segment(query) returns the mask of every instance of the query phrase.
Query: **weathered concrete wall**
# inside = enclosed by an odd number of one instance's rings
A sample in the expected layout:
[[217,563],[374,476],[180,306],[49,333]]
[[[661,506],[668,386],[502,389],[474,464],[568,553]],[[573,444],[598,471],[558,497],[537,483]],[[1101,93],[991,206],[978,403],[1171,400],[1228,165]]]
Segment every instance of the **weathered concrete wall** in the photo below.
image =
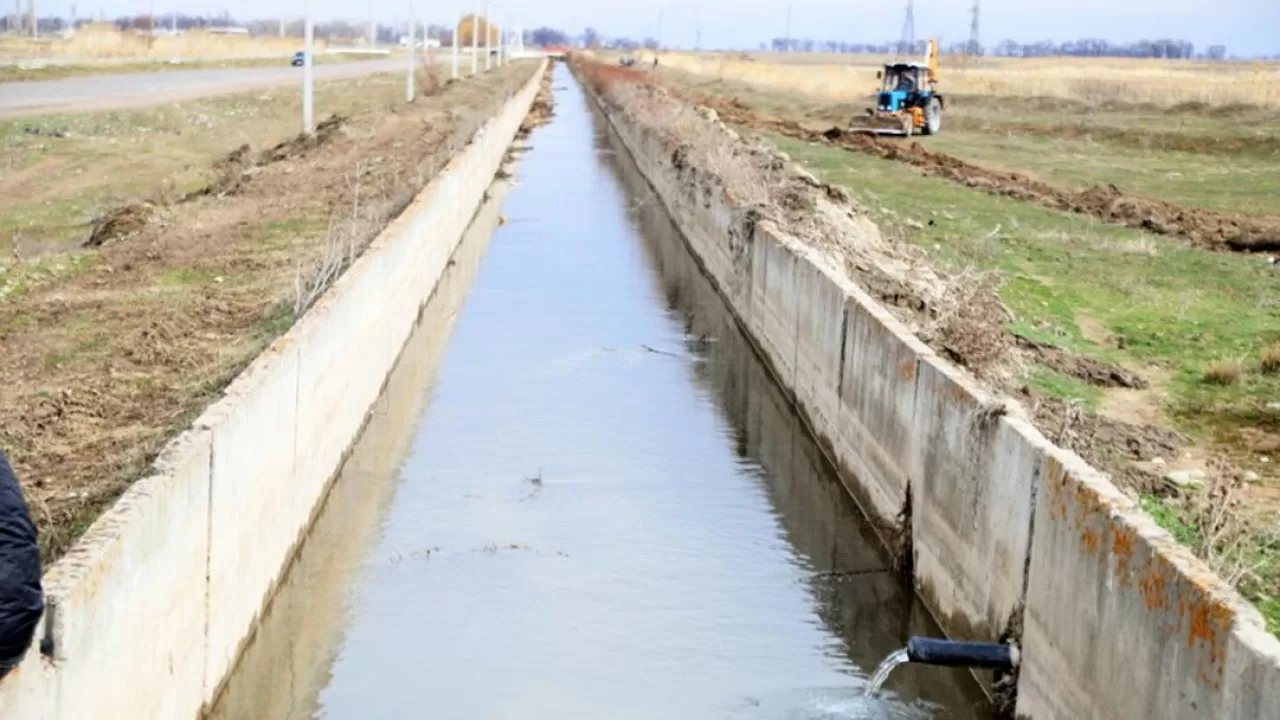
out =
[[369,418],[325,500],[267,610],[208,717],[217,720],[237,720],[309,717],[318,710],[316,699],[329,680],[334,660],[333,651],[344,630],[351,583],[367,551],[379,538],[380,523],[399,485],[396,470],[410,449],[417,430],[417,422],[429,396],[459,312],[501,217],[501,204],[511,183],[498,181],[490,187],[490,197],[476,215],[443,271],[370,413]]
[[[908,528],[916,588],[949,637],[995,641],[1020,620],[1024,625],[1017,713],[1032,718],[1280,718],[1280,644],[1263,630],[1257,613],[1146,517],[1106,479],[1073,454],[1056,447],[965,374],[934,354],[829,262],[767,222],[750,223],[745,209],[728,203],[720,186],[683,161],[677,165],[667,141],[623,113],[605,108],[609,120],[684,233],[692,251],[835,462],[855,498],[893,545]],[[862,232],[879,232],[867,221]]]
[[27,719],[194,718],[219,690],[348,449],[360,429],[414,323],[493,178],[538,89],[537,76],[505,106],[289,332],[271,345],[188,430],[165,450],[153,476],[135,484],[46,575],[48,609],[39,634],[54,643],[52,663],[33,648],[18,669],[0,682],[0,717]]

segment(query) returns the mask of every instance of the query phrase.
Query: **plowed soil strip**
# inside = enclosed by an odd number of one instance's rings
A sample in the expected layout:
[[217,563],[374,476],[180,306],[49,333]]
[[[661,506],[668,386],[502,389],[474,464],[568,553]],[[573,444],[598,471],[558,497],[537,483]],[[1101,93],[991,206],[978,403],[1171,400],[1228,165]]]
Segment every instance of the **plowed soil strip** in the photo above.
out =
[[1021,174],[989,170],[949,155],[926,149],[916,142],[880,139],[835,128],[822,132],[806,128],[796,121],[763,115],[737,101],[700,95],[688,99],[715,110],[725,122],[812,142],[825,142],[845,149],[911,165],[931,175],[994,194],[1037,204],[1051,209],[1087,215],[1109,223],[1159,234],[1183,237],[1199,247],[1216,251],[1259,252],[1280,251],[1280,220],[1251,217],[1186,207],[1156,199],[1129,195],[1110,185],[1078,190],[1057,187]]

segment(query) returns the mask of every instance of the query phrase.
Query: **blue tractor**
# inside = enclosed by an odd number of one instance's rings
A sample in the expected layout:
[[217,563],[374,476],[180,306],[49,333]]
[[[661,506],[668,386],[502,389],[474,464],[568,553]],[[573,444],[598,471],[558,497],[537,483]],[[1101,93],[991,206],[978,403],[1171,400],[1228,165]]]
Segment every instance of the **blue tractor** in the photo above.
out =
[[886,64],[878,76],[882,81],[875,108],[868,108],[865,116],[855,117],[850,124],[850,131],[880,135],[897,135],[910,136],[917,133],[931,135],[940,133],[945,102],[943,96],[937,91],[938,77],[938,53],[936,40],[930,40],[927,59],[925,64],[904,62]]

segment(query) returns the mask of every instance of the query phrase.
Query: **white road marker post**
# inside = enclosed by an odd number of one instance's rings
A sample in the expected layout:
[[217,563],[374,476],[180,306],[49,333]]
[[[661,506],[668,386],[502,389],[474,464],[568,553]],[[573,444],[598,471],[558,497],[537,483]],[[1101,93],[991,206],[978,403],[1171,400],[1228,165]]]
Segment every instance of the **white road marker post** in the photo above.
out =
[[477,4],[476,9],[477,11],[473,13],[472,20],[470,24],[471,41],[471,76],[477,75],[478,69],[478,44],[479,22],[480,13],[478,11],[480,6]]
[[492,69],[492,60],[491,56],[492,48],[492,26],[489,20],[489,4],[485,1],[483,13],[485,20],[484,28],[485,36],[485,59],[484,68],[486,72]]
[[460,59],[459,54],[461,16],[460,15],[455,18],[455,23],[451,35],[451,54],[452,58],[451,79],[456,81],[459,77],[459,63]]
[[[406,103],[414,103],[416,89],[414,72],[415,68],[415,48],[416,22],[414,18],[412,2],[409,2],[409,9],[408,52],[408,63],[406,83]],[[426,52],[425,46],[423,51]]]
[[309,136],[314,132],[313,116],[313,62],[314,40],[314,26],[311,0],[305,0],[304,44],[303,111],[303,132]]

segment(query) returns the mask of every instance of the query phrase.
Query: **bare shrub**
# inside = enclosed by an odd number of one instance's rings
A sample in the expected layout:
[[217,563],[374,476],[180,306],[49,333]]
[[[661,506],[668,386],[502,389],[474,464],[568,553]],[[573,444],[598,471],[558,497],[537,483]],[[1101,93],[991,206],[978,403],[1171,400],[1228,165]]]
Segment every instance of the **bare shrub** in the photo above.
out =
[[437,154],[426,157],[407,181],[398,185],[395,192],[367,203],[362,196],[361,179],[368,170],[363,162],[358,162],[347,179],[351,200],[350,215],[332,218],[324,242],[308,264],[298,264],[295,275],[294,304],[294,317],[300,317],[351,265],[392,219],[400,215],[438,169],[440,158],[452,157],[459,144],[456,140],[443,145]]
[[1263,374],[1275,374],[1280,373],[1280,343],[1273,343],[1262,350],[1260,356],[1260,369]]
[[1242,364],[1234,359],[1212,363],[1206,368],[1202,379],[1207,383],[1224,386],[1232,385],[1239,381],[1243,373]]
[[415,81],[418,94],[424,97],[429,97],[439,94],[445,86],[443,68],[431,58],[423,58],[415,69]]

